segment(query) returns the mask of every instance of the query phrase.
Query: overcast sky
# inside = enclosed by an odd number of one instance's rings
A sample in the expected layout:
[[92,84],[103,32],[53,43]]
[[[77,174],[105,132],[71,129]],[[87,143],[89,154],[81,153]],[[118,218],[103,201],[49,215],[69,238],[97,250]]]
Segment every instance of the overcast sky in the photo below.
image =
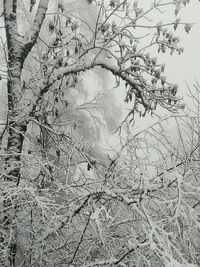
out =
[[166,73],[171,81],[172,80],[180,85],[180,89],[179,94],[185,94],[186,90],[185,80],[190,84],[192,84],[195,78],[200,81],[200,1],[196,0],[191,0],[191,3],[186,8],[182,9],[179,16],[183,22],[189,22],[196,23],[189,34],[183,33],[185,32],[180,32],[180,35],[184,49],[184,53],[180,56],[174,54],[173,56],[165,57],[166,63]]

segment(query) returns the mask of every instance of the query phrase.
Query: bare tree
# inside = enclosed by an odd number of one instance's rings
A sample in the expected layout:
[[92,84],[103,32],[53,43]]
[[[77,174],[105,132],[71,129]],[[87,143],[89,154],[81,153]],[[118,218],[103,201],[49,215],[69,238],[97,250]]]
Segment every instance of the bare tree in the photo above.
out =
[[[88,71],[103,69],[115,77],[116,87],[120,86],[125,89],[125,100],[131,107],[128,117],[134,116],[135,112],[145,117],[147,112],[154,112],[158,105],[170,111],[175,111],[182,106],[177,95],[177,85],[168,82],[164,74],[164,68],[155,55],[166,52],[182,54],[183,49],[178,46],[179,40],[174,33],[167,31],[170,26],[174,32],[179,25],[184,27],[186,32],[190,31],[192,24],[183,23],[176,17],[173,22],[159,23],[150,23],[150,15],[172,6],[177,17],[180,7],[185,6],[189,1],[154,1],[145,11],[137,2],[121,1],[86,1],[85,5],[96,10],[96,14],[93,25],[76,12],[70,10],[67,1],[49,3],[48,0],[29,1],[3,0],[3,15],[4,20],[6,45],[5,52],[5,62],[7,66],[7,86],[8,108],[6,127],[2,134],[6,139],[6,149],[1,155],[2,163],[1,167],[2,179],[1,208],[2,212],[1,223],[1,266],[68,266],[72,264],[94,266],[97,259],[100,265],[110,264],[118,265],[130,255],[126,249],[127,243],[124,238],[123,244],[118,246],[122,236],[129,234],[130,230],[125,228],[120,233],[121,237],[112,237],[118,233],[118,226],[113,226],[114,222],[121,224],[118,220],[117,209],[119,208],[120,216],[127,215],[123,208],[139,202],[140,194],[144,195],[145,189],[133,199],[122,193],[124,189],[110,190],[110,180],[114,173],[115,160],[109,164],[102,158],[102,154],[87,142],[82,142],[86,135],[91,136],[98,127],[99,121],[93,110],[101,108],[97,98],[76,107],[78,95],[81,91],[81,80]],[[142,249],[149,243],[144,234],[136,245]],[[88,115],[92,117],[95,127],[83,126],[88,120]],[[70,88],[79,88],[75,98],[69,92]],[[109,227],[103,229],[101,223],[110,220]],[[143,39],[147,39],[147,44],[143,43]],[[85,171],[84,164],[90,172]],[[107,240],[106,235],[114,241]],[[112,231],[108,236],[106,231]],[[133,253],[135,248],[128,251]]]

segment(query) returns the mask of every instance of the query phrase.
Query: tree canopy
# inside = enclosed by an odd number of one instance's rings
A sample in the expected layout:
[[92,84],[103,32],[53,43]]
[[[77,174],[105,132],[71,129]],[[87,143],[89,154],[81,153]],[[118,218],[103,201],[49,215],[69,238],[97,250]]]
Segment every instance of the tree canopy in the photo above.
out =
[[[199,265],[199,224],[196,208],[199,204],[198,197],[198,185],[195,161],[198,157],[199,145],[193,119],[183,121],[188,125],[193,122],[190,142],[182,137],[182,117],[177,112],[183,108],[181,97],[177,95],[178,87],[175,81],[169,81],[165,75],[165,64],[160,62],[159,55],[163,53],[183,53],[183,47],[179,46],[180,40],[176,33],[181,26],[188,34],[193,25],[183,21],[178,17],[180,9],[189,4],[188,0],[166,1],[157,0],[147,3],[117,0],[56,1],[40,0],[3,0],[2,12],[1,37],[2,67],[0,76],[6,88],[5,124],[1,134],[1,163],[0,206],[1,210],[0,231],[0,262],[2,266],[121,266],[192,266]],[[131,122],[149,114],[154,115],[157,109],[171,111],[170,119],[175,120],[178,131],[179,146],[170,141],[164,126],[165,118],[136,134],[132,134]],[[102,145],[104,135],[115,128],[119,129],[118,150],[104,149]],[[129,111],[122,120],[123,108],[116,104],[115,92],[119,89]],[[172,14],[170,22],[163,15],[166,11]],[[163,17],[163,22],[156,21],[155,16]],[[193,171],[190,176],[189,169]]]

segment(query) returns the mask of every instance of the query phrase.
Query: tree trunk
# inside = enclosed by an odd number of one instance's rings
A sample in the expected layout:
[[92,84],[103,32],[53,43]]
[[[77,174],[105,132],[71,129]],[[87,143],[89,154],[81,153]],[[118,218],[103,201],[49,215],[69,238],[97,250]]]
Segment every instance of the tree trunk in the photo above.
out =
[[[21,75],[23,63],[23,59],[19,57],[18,51],[19,47],[14,39],[17,35],[16,14],[16,1],[13,1],[12,9],[9,10],[8,1],[4,0],[5,23],[7,44],[8,53],[7,57],[8,61],[8,79],[7,83],[8,105],[8,129],[7,152],[8,155],[6,159],[6,170],[5,181],[12,182],[16,185],[18,185],[20,180],[20,164],[21,159],[20,154],[22,150],[24,136],[26,132],[27,124],[23,122],[20,118],[20,107],[18,103],[21,92]],[[16,227],[14,222],[15,206],[15,201],[13,198],[12,200],[5,194],[4,206],[5,210],[9,210],[9,212],[5,211],[3,221],[4,229],[7,234],[6,237],[10,236],[7,246],[8,248],[8,259],[4,261],[5,265],[15,267],[15,257],[17,249],[16,234]]]
[[[8,187],[12,184],[14,186],[18,186],[20,182],[20,177],[22,164],[21,159],[21,155],[24,139],[27,129],[28,120],[23,111],[25,104],[20,100],[22,97],[21,77],[24,61],[37,41],[38,36],[44,19],[48,4],[48,0],[40,0],[33,24],[30,31],[29,41],[25,43],[23,38],[18,34],[17,23],[17,0],[3,0],[4,17],[7,45],[7,58],[8,78],[7,83],[8,105],[8,133],[7,146],[6,169],[4,180]],[[17,230],[15,221],[16,205],[14,197],[10,199],[5,192],[3,205],[4,205],[3,227],[6,234],[6,242],[4,237],[1,241],[7,248],[7,260],[0,255],[0,263],[3,266],[16,266],[15,260],[17,251],[17,243],[16,239],[17,235]]]
[[8,53],[8,65],[9,75],[7,89],[8,87],[8,131],[7,152],[10,156],[6,159],[8,167],[7,179],[14,181],[18,186],[20,177],[20,163],[21,159],[20,154],[22,150],[23,142],[24,138],[27,128],[27,123],[24,118],[21,118],[20,110],[23,108],[18,105],[21,89],[21,83],[20,79],[21,75],[21,68],[22,64],[19,58],[19,61],[13,60],[12,54]]

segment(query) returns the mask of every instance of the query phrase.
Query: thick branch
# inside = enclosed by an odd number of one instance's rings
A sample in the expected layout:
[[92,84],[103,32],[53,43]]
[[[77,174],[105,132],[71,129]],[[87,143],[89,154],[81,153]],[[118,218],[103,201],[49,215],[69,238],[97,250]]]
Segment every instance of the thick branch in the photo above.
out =
[[17,33],[17,28],[16,9],[16,0],[11,1],[5,0],[3,0],[4,16],[5,27],[6,31],[6,35],[8,50],[11,55],[14,51],[15,43],[15,38],[14,38]]
[[40,0],[39,4],[35,17],[32,28],[31,29],[30,33],[29,42],[26,43],[23,48],[24,52],[24,61],[25,59],[32,48],[35,44],[39,35],[40,30],[45,17],[48,6],[49,0]]

